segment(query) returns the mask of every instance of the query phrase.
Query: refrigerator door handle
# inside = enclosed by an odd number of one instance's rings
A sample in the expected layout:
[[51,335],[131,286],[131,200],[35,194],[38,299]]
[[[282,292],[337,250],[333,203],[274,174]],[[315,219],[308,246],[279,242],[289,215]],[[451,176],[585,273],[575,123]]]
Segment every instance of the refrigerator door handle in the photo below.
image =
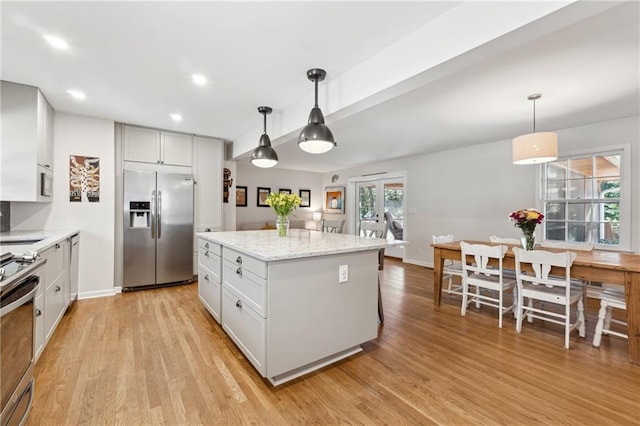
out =
[[161,238],[161,221],[162,201],[162,191],[158,190],[157,195],[157,239]]
[[155,237],[155,226],[156,222],[155,218],[156,204],[155,199],[156,201],[156,192],[154,189],[151,194],[151,204],[150,208],[151,220],[151,238],[154,239]]

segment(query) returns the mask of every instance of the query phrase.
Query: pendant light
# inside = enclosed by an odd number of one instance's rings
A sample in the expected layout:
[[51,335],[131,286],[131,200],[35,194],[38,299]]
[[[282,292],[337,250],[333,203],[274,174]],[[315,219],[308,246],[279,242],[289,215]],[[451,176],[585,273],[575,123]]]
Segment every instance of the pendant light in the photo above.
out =
[[253,152],[251,158],[251,163],[257,167],[268,168],[275,166],[279,160],[276,152],[271,146],[271,142],[266,129],[266,116],[272,112],[272,108],[266,106],[258,107],[258,112],[263,114],[263,125],[264,129],[259,141],[259,145]]
[[307,78],[315,83],[315,104],[309,115],[308,124],[302,130],[298,139],[298,145],[304,151],[314,154],[318,154],[327,152],[337,145],[330,130],[324,123],[324,118],[321,110],[318,106],[318,81],[323,81],[326,76],[326,72],[321,69],[311,69],[307,71]]
[[533,133],[522,135],[513,139],[512,144],[512,152],[513,164],[522,165],[542,163],[549,162],[557,159],[557,134],[553,132],[542,132],[536,133],[535,128],[535,101],[541,98],[541,94],[533,94],[528,96],[528,99],[533,101]]

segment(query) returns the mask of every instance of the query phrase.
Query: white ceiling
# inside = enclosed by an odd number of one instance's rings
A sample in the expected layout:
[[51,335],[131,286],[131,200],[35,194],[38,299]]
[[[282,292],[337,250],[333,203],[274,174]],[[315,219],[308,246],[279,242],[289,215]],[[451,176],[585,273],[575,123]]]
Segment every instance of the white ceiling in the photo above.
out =
[[[474,22],[491,30],[499,3],[419,2],[1,2],[1,79],[40,87],[54,109],[128,123],[258,143],[262,122],[256,108],[262,104],[274,107],[268,130],[281,161],[277,167],[322,172],[337,170],[372,161],[402,157],[509,138],[532,130],[531,103],[525,99],[531,92],[544,94],[537,104],[537,130],[552,130],[640,114],[639,2],[582,2],[551,5],[556,11],[512,30],[506,29],[488,41],[480,40],[447,58],[441,51],[461,44],[456,36],[469,26],[462,12],[473,13]],[[296,137],[312,104],[313,84],[306,79],[306,69],[322,66],[328,73],[318,100],[339,147],[324,155],[310,155],[297,148]],[[378,60],[381,74],[352,101],[347,93],[359,69]],[[42,33],[58,34],[70,41],[69,51],[55,51],[42,40]],[[191,73],[205,74],[210,83],[198,88],[190,80]],[[409,67],[420,58],[445,58],[416,70]],[[80,102],[68,97],[67,88],[86,91],[88,98]],[[429,34],[430,42],[405,50],[421,34]],[[235,148],[235,157],[246,162],[251,150]],[[183,114],[183,122],[173,123],[168,115],[175,112]],[[520,11],[540,6],[522,1]]]

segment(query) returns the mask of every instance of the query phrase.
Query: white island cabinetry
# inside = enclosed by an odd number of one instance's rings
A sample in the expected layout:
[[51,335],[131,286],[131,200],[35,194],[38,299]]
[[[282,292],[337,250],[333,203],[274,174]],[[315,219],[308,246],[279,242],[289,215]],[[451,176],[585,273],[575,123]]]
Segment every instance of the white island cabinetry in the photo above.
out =
[[[377,305],[377,274],[378,250],[387,246],[387,241],[379,239],[366,239],[351,235],[291,229],[289,237],[278,237],[276,231],[256,231],[199,233],[200,248],[205,242],[218,244],[221,248],[221,323],[224,329],[260,374],[275,386],[361,351],[361,344],[377,337],[378,328]],[[339,281],[339,267],[348,267],[348,281]]]
[[198,241],[198,290],[199,298],[206,308],[219,324],[221,320],[221,246],[201,238]]

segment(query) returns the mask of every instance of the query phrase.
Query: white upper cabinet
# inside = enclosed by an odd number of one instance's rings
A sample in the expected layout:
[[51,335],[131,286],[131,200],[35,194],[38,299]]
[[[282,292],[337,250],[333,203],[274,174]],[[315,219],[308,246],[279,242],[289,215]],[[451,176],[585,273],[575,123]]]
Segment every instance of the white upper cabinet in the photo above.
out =
[[53,110],[40,91],[38,91],[38,103],[37,120],[38,124],[37,129],[38,134],[37,138],[38,144],[37,163],[42,166],[49,169],[53,169]]
[[192,141],[193,139],[191,135],[172,133],[161,131],[161,164],[167,164],[183,166],[192,166]]
[[126,125],[124,129],[124,161],[130,161],[170,165],[185,166],[192,166],[192,161],[193,139],[192,135],[169,132],[153,129],[130,126]]
[[35,201],[48,202],[52,201],[53,157],[53,110],[37,87],[2,81],[1,86],[1,118],[0,161],[0,192],[2,201]]

